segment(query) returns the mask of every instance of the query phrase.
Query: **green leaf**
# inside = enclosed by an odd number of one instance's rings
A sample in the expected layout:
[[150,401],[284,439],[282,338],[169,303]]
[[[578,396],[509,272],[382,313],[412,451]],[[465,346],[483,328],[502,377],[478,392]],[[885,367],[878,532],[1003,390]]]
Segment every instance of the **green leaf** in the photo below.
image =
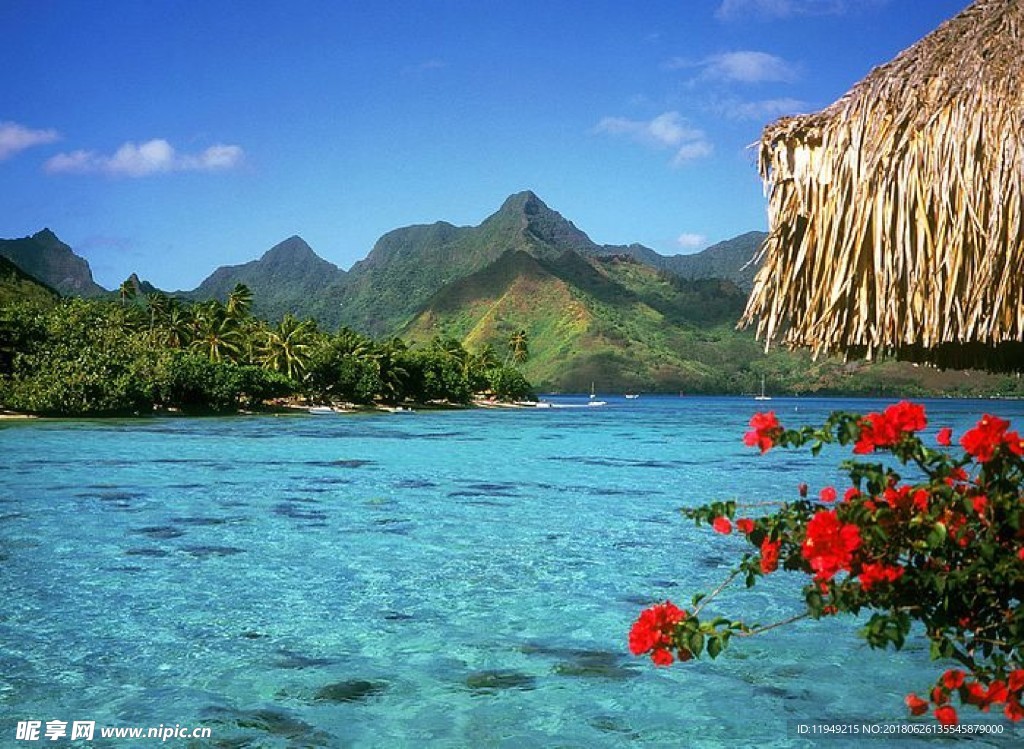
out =
[[717,658],[722,650],[723,646],[722,640],[718,637],[712,637],[708,640],[707,647],[708,655],[713,659]]

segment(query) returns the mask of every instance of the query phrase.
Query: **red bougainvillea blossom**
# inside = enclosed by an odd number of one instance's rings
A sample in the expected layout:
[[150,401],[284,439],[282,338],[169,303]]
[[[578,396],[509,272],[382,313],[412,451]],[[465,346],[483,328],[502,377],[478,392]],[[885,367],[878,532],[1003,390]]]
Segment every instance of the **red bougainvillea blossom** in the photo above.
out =
[[749,425],[752,429],[744,435],[744,444],[751,447],[757,446],[763,454],[773,447],[783,430],[774,412],[770,411],[763,413],[756,413],[750,420]]
[[1024,455],[1024,444],[1018,432],[1014,431],[1008,432],[1009,422],[986,413],[979,421],[975,427],[965,432],[961,439],[961,445],[965,451],[981,463],[989,462],[993,458],[996,448],[1005,444],[1010,451],[1017,455]]
[[723,516],[716,517],[712,524],[713,529],[720,534],[730,534],[732,531],[732,524],[729,519]]
[[910,710],[912,715],[919,716],[927,712],[930,703],[926,700],[922,699],[912,692],[911,694],[906,695],[905,702]]
[[860,422],[861,434],[852,451],[858,454],[872,453],[877,448],[889,447],[897,443],[904,433],[912,433],[924,429],[927,424],[924,406],[906,401],[902,401],[888,407],[881,413],[869,413]]
[[[659,666],[669,665],[673,662],[672,647],[672,636],[676,625],[686,617],[686,612],[669,601],[644,610],[631,628],[629,635],[629,649],[635,656],[650,652],[652,661]],[[679,653],[680,660],[689,660],[690,653],[681,649]]]
[[868,591],[875,585],[879,583],[893,583],[900,579],[904,573],[904,568],[897,565],[893,566],[889,566],[882,563],[866,563],[862,565],[859,579],[863,590]]
[[754,521],[748,518],[740,518],[736,520],[736,526],[740,531],[746,535],[750,535],[753,531],[755,527]]
[[806,538],[802,546],[802,554],[815,572],[815,580],[829,580],[842,570],[849,570],[853,559],[853,554],[861,545],[860,530],[858,526],[841,522],[835,511],[820,511],[808,522]]
[[773,541],[766,538],[762,543],[760,548],[761,556],[760,563],[761,573],[766,574],[773,572],[778,568],[779,554],[781,543],[780,541]]

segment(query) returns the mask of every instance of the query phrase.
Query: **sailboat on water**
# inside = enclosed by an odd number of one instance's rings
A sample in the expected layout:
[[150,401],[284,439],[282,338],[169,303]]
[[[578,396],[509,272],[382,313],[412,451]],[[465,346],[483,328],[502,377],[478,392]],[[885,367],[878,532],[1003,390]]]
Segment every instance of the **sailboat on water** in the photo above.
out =
[[766,395],[765,388],[766,377],[763,375],[761,379],[761,387],[760,394],[755,396],[755,400],[765,401],[766,400],[771,400],[771,396]]
[[608,405],[606,401],[596,399],[596,392],[594,382],[592,382],[591,389],[589,396],[589,401],[587,405],[592,406],[601,406]]

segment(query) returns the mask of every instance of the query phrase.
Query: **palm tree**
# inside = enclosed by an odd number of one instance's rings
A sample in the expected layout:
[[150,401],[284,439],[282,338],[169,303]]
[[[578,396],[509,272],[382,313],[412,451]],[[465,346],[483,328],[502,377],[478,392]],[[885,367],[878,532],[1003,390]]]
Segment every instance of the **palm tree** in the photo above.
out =
[[235,319],[226,314],[225,306],[215,300],[204,304],[194,305],[192,309],[194,334],[190,347],[206,354],[211,362],[217,362],[228,360],[233,362],[241,351],[242,337]]
[[135,300],[138,290],[132,277],[129,277],[119,285],[119,294],[122,306],[125,306],[129,300]]
[[511,334],[508,343],[509,353],[513,361],[517,364],[525,363],[529,359],[528,338],[526,331],[521,329]]
[[399,338],[395,337],[378,345],[375,356],[382,388],[382,395],[385,400],[397,401],[404,392],[409,375],[408,371],[402,365],[400,356],[408,349],[407,344]]
[[242,283],[237,283],[232,291],[228,296],[226,306],[227,314],[237,319],[241,319],[247,317],[251,310],[253,302],[253,294],[250,288],[246,285]]
[[165,345],[174,348],[183,348],[191,343],[193,328],[191,316],[176,300],[171,299],[165,323],[160,337]]
[[261,354],[264,367],[284,374],[291,379],[298,380],[304,374],[313,342],[315,327],[311,320],[300,321],[291,314],[287,314],[276,327],[265,331]]
[[488,343],[475,355],[475,364],[484,370],[496,368],[500,363],[497,352],[492,344]]
[[150,316],[150,336],[155,338],[155,332],[158,324],[163,325],[166,321],[170,304],[170,298],[164,293],[158,291],[146,295],[146,303]]

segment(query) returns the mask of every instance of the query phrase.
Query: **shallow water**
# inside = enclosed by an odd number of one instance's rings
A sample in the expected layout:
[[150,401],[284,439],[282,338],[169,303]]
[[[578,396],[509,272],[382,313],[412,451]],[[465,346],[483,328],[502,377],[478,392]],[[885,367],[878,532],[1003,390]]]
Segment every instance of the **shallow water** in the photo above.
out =
[[[856,638],[852,620],[797,625],[735,644],[718,659],[659,669],[628,654],[625,633],[643,605],[668,598],[682,602],[717,585],[744,544],[694,527],[678,515],[679,506],[728,497],[754,502],[789,496],[801,480],[816,488],[836,480],[837,461],[775,451],[762,458],[740,443],[747,420],[758,407],[772,407],[786,424],[814,423],[835,408],[874,409],[881,403],[780,398],[762,405],[748,399],[609,398],[607,407],[366,415],[18,422],[0,430],[0,745],[34,745],[14,740],[18,720],[94,720],[98,726],[208,726],[213,738],[167,745],[206,747],[419,747],[813,746],[821,742],[797,734],[797,724],[905,721],[904,693],[924,690],[942,670],[918,643],[897,654],[871,651]],[[751,591],[737,590],[723,598],[728,610],[765,623],[795,612],[799,579],[776,574]],[[966,428],[984,410],[1024,423],[1023,402],[928,401],[931,423]],[[1007,723],[1003,737],[972,741],[971,746],[1010,746],[1024,735]],[[44,742],[52,746],[127,746],[126,740],[101,740]],[[900,741],[900,746],[947,744],[950,740]],[[995,718],[964,713],[965,723]]]

